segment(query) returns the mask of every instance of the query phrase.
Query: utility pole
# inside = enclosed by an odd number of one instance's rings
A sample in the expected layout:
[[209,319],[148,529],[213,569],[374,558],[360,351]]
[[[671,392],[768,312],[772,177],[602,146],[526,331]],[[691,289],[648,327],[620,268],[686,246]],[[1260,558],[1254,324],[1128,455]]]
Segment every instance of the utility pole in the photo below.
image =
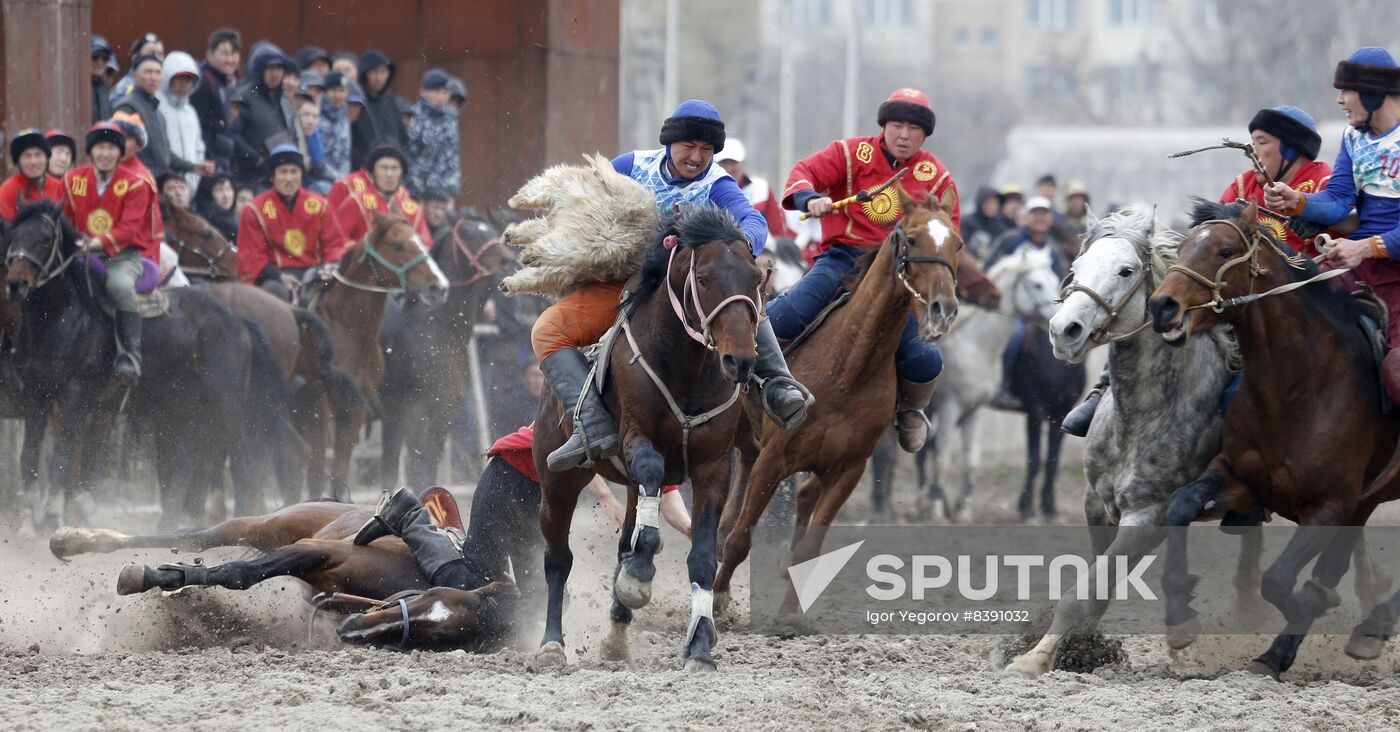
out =
[[842,124],[842,137],[847,138],[857,136],[857,125],[859,66],[859,30],[856,20],[854,2],[839,3],[844,10],[838,18],[838,22],[844,23],[845,39],[845,59]]
[[666,0],[663,100],[664,108],[660,111],[663,119],[679,104],[680,39],[679,34],[679,0]]

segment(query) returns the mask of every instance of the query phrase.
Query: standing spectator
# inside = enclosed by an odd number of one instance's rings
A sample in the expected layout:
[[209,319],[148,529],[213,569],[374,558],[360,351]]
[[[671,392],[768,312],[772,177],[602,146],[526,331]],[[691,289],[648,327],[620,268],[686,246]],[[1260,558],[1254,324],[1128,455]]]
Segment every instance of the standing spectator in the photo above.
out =
[[143,57],[149,55],[155,56],[159,60],[163,61],[165,53],[163,43],[153,32],[144,34],[133,43],[128,57],[131,61],[131,66],[126,75],[113,86],[109,92],[109,101],[115,110],[117,101],[131,92],[136,86],[135,74],[137,69],[137,62]]
[[158,110],[160,102],[155,95],[161,89],[163,82],[163,61],[152,54],[137,58],[133,65],[135,88],[114,104],[114,111],[138,115],[149,139],[138,155],[154,177],[159,177],[171,170],[183,173],[194,171],[194,163],[173,153],[163,116]]
[[451,76],[448,83],[451,104],[460,112],[463,108],[467,99],[467,91],[464,83],[459,77]]
[[1011,228],[1008,221],[1001,215],[1002,199],[1000,194],[992,187],[984,186],[977,191],[975,210],[961,221],[961,235],[965,244],[977,259],[983,259],[990,254],[993,244],[1004,233]]
[[180,165],[172,165],[176,172],[183,172],[188,190],[193,192],[198,186],[200,177],[212,175],[216,167],[214,161],[207,159],[205,144],[198,115],[190,101],[193,91],[199,86],[201,79],[193,57],[181,50],[169,53],[163,63],[163,80],[157,98],[159,103],[158,111],[162,119],[173,160],[193,162],[193,170],[179,170]]
[[11,222],[22,205],[45,199],[63,201],[63,187],[61,181],[48,175],[48,164],[51,152],[50,143],[39,129],[26,129],[17,134],[10,142],[10,156],[16,172],[0,185],[0,221]]
[[189,202],[190,190],[183,175],[171,172],[158,178],[156,182],[161,199],[163,217],[166,210],[166,201],[181,209],[189,209]]
[[1020,186],[1015,184],[1009,184],[1002,189],[1001,194],[1002,203],[1001,214],[1005,220],[1008,228],[1015,228],[1021,226],[1021,217],[1025,204],[1025,198]]
[[1058,187],[1057,181],[1053,174],[1046,173],[1037,180],[1035,186],[1035,195],[1041,196],[1050,201],[1052,207],[1052,211],[1057,211],[1056,207]]
[[796,232],[788,228],[783,210],[769,182],[763,178],[751,177],[747,174],[746,163],[746,148],[739,138],[731,138],[726,141],[723,151],[716,153],[714,160],[736,181],[745,197],[753,208],[763,215],[768,225],[769,234],[778,237],[796,238]]
[[190,103],[198,116],[207,156],[226,169],[231,165],[233,146],[230,130],[232,124],[231,113],[232,96],[238,81],[237,73],[241,58],[242,44],[239,32],[231,28],[220,28],[209,35],[205,60],[198,66],[202,81],[190,95]]
[[257,194],[253,187],[246,185],[241,185],[237,187],[235,195],[234,212],[236,216],[240,218],[244,209],[253,201]]
[[1069,182],[1066,188],[1066,207],[1061,223],[1062,227],[1077,241],[1086,233],[1089,220],[1089,208],[1090,198],[1087,188],[1083,182],[1076,179]]
[[299,106],[299,119],[306,142],[308,164],[306,168],[302,186],[321,195],[327,194],[334,179],[326,173],[324,143],[321,138],[319,129],[321,110],[319,105],[313,98],[301,98]]
[[193,210],[211,224],[229,241],[236,241],[238,218],[234,211],[235,205],[235,194],[232,181],[226,172],[220,170],[210,177],[202,180],[193,203]]
[[357,78],[359,71],[359,56],[353,52],[339,51],[332,58],[331,69],[334,71],[339,71],[345,78],[353,80]]
[[283,97],[282,79],[288,62],[284,54],[274,46],[261,42],[250,52],[248,77],[238,86],[238,101],[241,107],[232,128],[235,151],[232,172],[238,186],[258,186],[268,177],[263,163],[271,149],[282,143],[295,143],[297,137],[291,121],[293,114],[290,101]]
[[313,101],[319,106],[325,91],[326,82],[324,76],[314,71],[306,70],[302,73],[301,87],[298,91],[298,95],[302,97],[308,98]]
[[62,129],[55,128],[45,132],[45,137],[48,141],[51,149],[48,168],[50,174],[60,182],[76,158],[76,141]]
[[450,103],[449,75],[441,69],[434,68],[425,73],[421,81],[419,97],[415,105],[415,118],[408,132],[407,156],[413,163],[409,171],[408,188],[416,196],[431,189],[441,192],[454,199],[460,194],[461,182],[458,112]]
[[405,131],[395,97],[390,92],[396,67],[382,51],[370,49],[359,60],[358,79],[364,98],[365,113],[352,123],[352,167],[363,167],[371,148],[380,142],[402,149],[406,141]]
[[298,50],[296,59],[303,72],[313,71],[318,75],[323,77],[330,72],[332,59],[325,49],[315,46],[305,46]]
[[349,175],[351,155],[351,125],[347,110],[351,81],[338,71],[332,71],[326,78],[326,92],[323,97],[321,107],[321,117],[318,129],[320,139],[325,151],[324,175],[333,181]]
[[452,229],[452,199],[442,191],[434,189],[426,189],[418,197],[423,206],[424,218],[432,237],[432,242],[434,246],[444,240],[450,233]]
[[287,58],[282,81],[282,87],[283,97],[289,99],[294,99],[296,95],[300,90],[301,84],[301,71],[299,66],[293,59]]
[[90,39],[92,118],[93,123],[110,117],[112,110],[108,86],[112,77],[118,70],[113,51],[108,41],[103,36],[94,34]]

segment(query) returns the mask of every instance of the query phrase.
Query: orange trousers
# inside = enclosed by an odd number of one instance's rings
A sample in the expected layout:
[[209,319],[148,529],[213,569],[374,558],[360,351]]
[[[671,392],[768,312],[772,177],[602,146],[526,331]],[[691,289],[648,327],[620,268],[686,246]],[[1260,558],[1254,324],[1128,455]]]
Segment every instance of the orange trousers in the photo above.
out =
[[617,318],[616,310],[625,282],[587,284],[565,296],[545,310],[538,318],[532,329],[531,342],[536,358],[541,362],[555,351],[564,348],[582,348],[596,343]]

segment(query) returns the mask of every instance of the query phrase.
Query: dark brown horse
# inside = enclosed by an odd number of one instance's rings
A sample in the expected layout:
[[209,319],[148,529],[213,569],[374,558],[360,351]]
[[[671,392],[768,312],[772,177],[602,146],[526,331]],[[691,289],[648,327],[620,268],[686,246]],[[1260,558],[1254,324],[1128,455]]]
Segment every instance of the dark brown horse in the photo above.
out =
[[[400,217],[377,214],[367,236],[347,249],[329,281],[320,281],[311,309],[324,320],[331,332],[334,349],[333,367],[350,375],[361,394],[376,411],[385,371],[384,354],[378,339],[388,294],[406,293],[417,297],[426,307],[441,305],[448,292],[449,282],[431,256],[429,243],[423,242],[412,225]],[[332,422],[334,459],[328,483],[333,497],[344,500],[348,495],[351,455],[369,415],[363,406]],[[305,432],[313,454],[319,456],[326,437],[326,418]],[[326,403],[320,413],[327,416],[335,414],[335,405]]]
[[425,305],[415,297],[405,297],[401,303],[391,301],[378,337],[385,351],[385,377],[380,391],[382,442],[381,482],[387,489],[399,484],[400,454],[407,445],[406,485],[434,484],[451,421],[467,395],[472,367],[469,346],[483,302],[494,287],[495,275],[511,254],[501,245],[498,232],[477,215],[464,212],[448,234],[435,244],[431,255],[450,282],[446,304],[432,313],[424,313]]
[[[535,661],[542,666],[564,664],[562,604],[573,557],[567,538],[580,491],[596,473],[629,487],[628,513],[618,544],[611,631],[602,651],[607,658],[622,659],[629,657],[626,632],[634,611],[649,603],[655,555],[660,549],[659,508],[662,487],[689,479],[694,490],[692,547],[687,561],[692,590],[692,614],[683,658],[686,670],[714,670],[711,649],[716,638],[712,609],[717,524],[730,481],[735,434],[743,415],[738,396],[750,379],[756,358],[757,303],[762,277],[749,245],[731,216],[720,209],[697,206],[664,225],[643,266],[640,284],[622,308],[624,329],[606,355],[608,371],[602,394],[610,412],[617,417],[622,455],[611,462],[560,473],[549,472],[545,457],[566,440],[560,400],[548,392],[541,400],[533,451],[543,490],[540,524],[546,542],[545,571],[548,587],[546,630]],[[559,395],[570,404],[578,395]]]
[[[1167,592],[1167,622],[1180,646],[1190,642],[1196,614],[1188,604],[1196,579],[1186,572],[1185,527],[1191,522],[1264,507],[1300,525],[1291,541],[1263,576],[1261,592],[1285,617],[1288,624],[1266,652],[1249,665],[1251,671],[1276,677],[1293,664],[1299,644],[1315,619],[1338,601],[1334,588],[1346,571],[1359,533],[1335,528],[1363,526],[1377,505],[1400,496],[1400,480],[1386,469],[1400,436],[1400,422],[1382,415],[1379,381],[1370,348],[1358,324],[1359,310],[1344,290],[1325,283],[1309,284],[1291,292],[1273,292],[1319,275],[1312,263],[1295,257],[1260,225],[1255,204],[1218,204],[1197,200],[1193,211],[1194,226],[1181,246],[1179,260],[1149,299],[1154,329],[1174,344],[1221,324],[1231,324],[1240,343],[1246,377],[1225,418],[1222,450],[1199,479],[1175,491],[1168,508],[1168,549],[1164,588]],[[1311,578],[1294,590],[1300,572],[1316,557]]]
[[[505,604],[516,595],[513,585],[497,582],[469,591],[431,586],[404,543],[396,537],[385,537],[367,546],[355,546],[348,538],[375,513],[373,507],[331,502],[312,502],[292,505],[267,515],[232,519],[212,527],[152,535],[127,535],[107,529],[62,528],[50,540],[50,549],[59,560],[87,553],[104,553],[141,548],[166,548],[197,552],[220,546],[245,546],[261,551],[263,556],[216,565],[127,565],[118,578],[117,595],[130,595],[158,587],[166,590],[187,586],[216,586],[240,591],[276,576],[296,577],[333,604],[317,606],[348,610],[368,610],[345,619],[337,633],[348,643],[420,648],[468,648],[487,651],[507,635],[512,617],[509,606],[496,613],[496,598]],[[481,536],[489,522],[473,520],[467,546],[508,541],[508,537]],[[334,599],[334,594],[381,601],[401,593],[423,593],[380,607]]]
[[176,250],[180,268],[192,282],[206,281],[211,282],[236,280],[237,274],[237,247],[201,216],[185,208],[175,205],[166,197],[162,196],[162,209],[166,243]]
[[[935,202],[919,205],[905,198],[906,215],[878,249],[861,260],[851,299],[790,353],[789,364],[795,378],[811,389],[816,399],[803,425],[786,433],[769,421],[739,445],[748,466],[726,505],[720,531],[726,537],[716,587],[722,604],[727,602],[731,579],[737,566],[747,558],[751,545],[751,533],[781,480],[801,470],[813,473],[799,488],[791,559],[795,565],[818,554],[827,528],[860,479],[878,441],[894,418],[896,395],[894,360],[903,321],[915,311],[925,333],[941,334],[952,324],[957,312],[956,280],[958,255],[963,243],[948,213]],[[935,241],[929,223],[938,222],[945,238]]]

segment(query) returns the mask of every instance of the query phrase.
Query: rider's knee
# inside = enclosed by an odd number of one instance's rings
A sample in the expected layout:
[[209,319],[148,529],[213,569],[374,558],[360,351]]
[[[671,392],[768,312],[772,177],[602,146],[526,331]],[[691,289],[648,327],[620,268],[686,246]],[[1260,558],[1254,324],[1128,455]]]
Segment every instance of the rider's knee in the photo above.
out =
[[943,367],[943,360],[937,347],[930,343],[919,343],[910,354],[896,362],[896,370],[899,377],[908,381],[919,383],[927,383],[940,375]]
[[546,310],[537,319],[531,330],[531,344],[537,360],[541,362],[553,352],[562,348],[570,347],[568,337],[559,314],[551,308]]

